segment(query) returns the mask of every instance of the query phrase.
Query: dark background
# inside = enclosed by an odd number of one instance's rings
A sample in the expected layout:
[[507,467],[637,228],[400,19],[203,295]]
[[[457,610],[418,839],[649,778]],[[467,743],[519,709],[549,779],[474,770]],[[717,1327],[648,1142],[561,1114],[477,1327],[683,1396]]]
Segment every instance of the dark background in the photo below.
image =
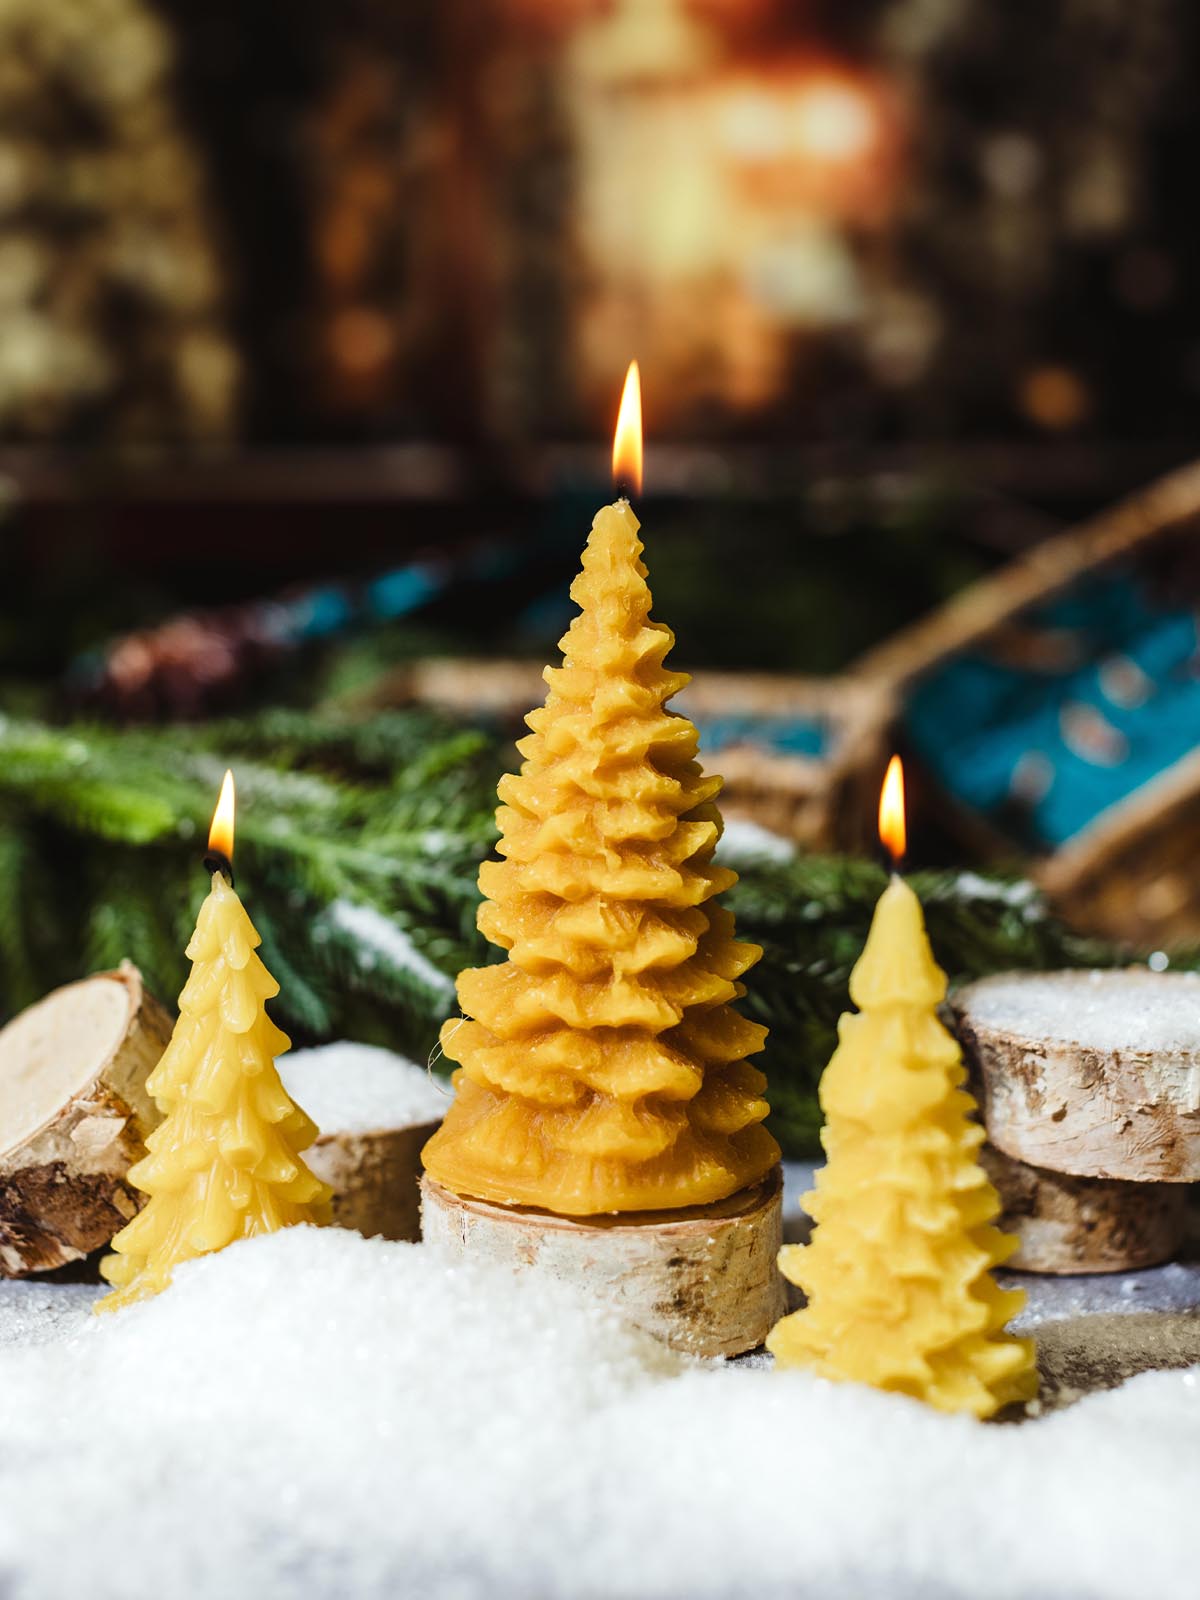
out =
[[239,601],[486,542],[498,562],[400,619],[348,628],[368,654],[404,656],[430,647],[545,654],[566,614],[563,588],[606,482],[607,443],[626,361],[641,358],[650,449],[643,512],[656,597],[689,662],[828,672],[1026,545],[1188,457],[1200,413],[1200,331],[1196,318],[1197,17],[1183,1],[892,0],[416,0],[412,3],[184,0],[9,0],[0,15],[0,461],[4,489],[0,662],[10,702],[71,695],[113,639],[186,608]]

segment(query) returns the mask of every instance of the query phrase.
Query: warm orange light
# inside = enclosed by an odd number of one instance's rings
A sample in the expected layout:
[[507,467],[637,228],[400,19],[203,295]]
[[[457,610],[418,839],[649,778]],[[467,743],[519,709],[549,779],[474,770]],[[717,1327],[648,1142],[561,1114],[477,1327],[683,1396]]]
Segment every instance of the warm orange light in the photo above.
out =
[[879,811],[879,835],[891,856],[894,864],[898,865],[906,853],[906,821],[903,770],[899,755],[893,755],[889,764],[881,791]]
[[224,857],[232,863],[234,848],[235,826],[235,790],[232,770],[226,770],[210,829],[208,845],[209,850]]
[[622,394],[614,437],[612,464],[614,483],[635,493],[641,494],[643,479],[643,437],[640,374],[637,360],[632,360],[629,365]]
[[796,150],[812,158],[838,164],[864,159],[871,153],[879,137],[879,120],[876,105],[866,89],[847,79],[826,75],[815,77],[799,91],[792,106],[793,120],[792,133]]

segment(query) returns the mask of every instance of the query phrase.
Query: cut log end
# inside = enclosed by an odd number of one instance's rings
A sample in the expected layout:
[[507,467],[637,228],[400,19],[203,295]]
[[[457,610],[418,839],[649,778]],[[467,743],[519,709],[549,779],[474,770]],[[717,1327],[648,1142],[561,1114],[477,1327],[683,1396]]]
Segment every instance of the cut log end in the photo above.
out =
[[303,1155],[312,1172],[332,1188],[331,1225],[356,1231],[367,1237],[416,1242],[421,1237],[419,1184],[421,1176],[421,1151],[438,1125],[437,1121],[367,1132],[324,1132]]
[[758,1348],[784,1310],[784,1284],[775,1264],[782,1238],[782,1175],[778,1167],[760,1183],[712,1205],[679,1211],[621,1214],[592,1218],[565,1218],[527,1208],[509,1208],[453,1194],[426,1175],[421,1182],[423,1230],[426,1242],[442,1251],[524,1271],[535,1271],[583,1288],[634,1325],[678,1351],[701,1357],[728,1357]]
[[138,1210],[144,1198],[125,1181],[129,1167],[144,1154],[144,1139],[159,1117],[144,1084],[170,1039],[172,1019],[144,989],[139,971],[126,962],[118,971],[93,976],[55,991],[0,1029],[0,1276],[11,1277],[52,1270],[103,1247]]
[[[1013,1159],[1046,1170],[1085,1178],[1175,1184],[1200,1180],[1200,1037],[1166,1043],[1170,1031],[1154,1025],[1159,1007],[1191,1012],[1200,997],[1200,982],[1192,975],[1132,970],[1107,972],[1015,973],[980,980],[957,993],[950,1001],[991,1143]],[[1126,1006],[1129,1042],[1111,1042],[1111,1019],[1100,1029],[1088,1013],[1101,1002],[1109,1019],[1114,1007]],[[1053,997],[1055,1032],[1024,1015],[1023,992],[1045,1009],[1047,994]]]
[[1180,1251],[1187,1229],[1187,1185],[1084,1178],[1055,1173],[1020,1162],[987,1145],[981,1152],[982,1162],[1005,1207],[999,1226],[1018,1238],[1019,1247],[1006,1264],[1011,1268],[1038,1274],[1065,1276],[1140,1270],[1171,1260]]

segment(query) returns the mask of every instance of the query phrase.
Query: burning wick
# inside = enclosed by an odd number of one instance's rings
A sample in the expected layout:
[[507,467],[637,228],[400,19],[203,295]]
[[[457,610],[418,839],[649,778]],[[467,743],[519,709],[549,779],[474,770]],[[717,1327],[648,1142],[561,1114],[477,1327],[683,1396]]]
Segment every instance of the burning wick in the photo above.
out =
[[893,872],[898,873],[907,850],[904,780],[902,764],[899,755],[892,755],[881,790],[879,809],[879,837],[890,855]]
[[642,407],[641,400],[640,374],[637,361],[633,360],[629,364],[622,393],[614,436],[612,459],[612,473],[614,485],[620,497],[628,500],[642,491],[643,475]]
[[204,857],[204,868],[211,873],[220,872],[232,888],[235,881],[232,863],[235,828],[235,789],[232,771],[227,769],[225,773],[209,832],[207,851]]

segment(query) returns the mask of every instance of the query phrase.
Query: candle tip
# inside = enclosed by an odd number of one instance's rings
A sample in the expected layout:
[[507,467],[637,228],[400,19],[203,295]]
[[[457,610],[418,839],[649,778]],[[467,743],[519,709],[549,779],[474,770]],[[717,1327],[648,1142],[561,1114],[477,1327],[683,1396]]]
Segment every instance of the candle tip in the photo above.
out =
[[235,877],[231,859],[221,851],[209,848],[203,859],[205,870],[214,875],[219,874],[230,888],[235,887]]

